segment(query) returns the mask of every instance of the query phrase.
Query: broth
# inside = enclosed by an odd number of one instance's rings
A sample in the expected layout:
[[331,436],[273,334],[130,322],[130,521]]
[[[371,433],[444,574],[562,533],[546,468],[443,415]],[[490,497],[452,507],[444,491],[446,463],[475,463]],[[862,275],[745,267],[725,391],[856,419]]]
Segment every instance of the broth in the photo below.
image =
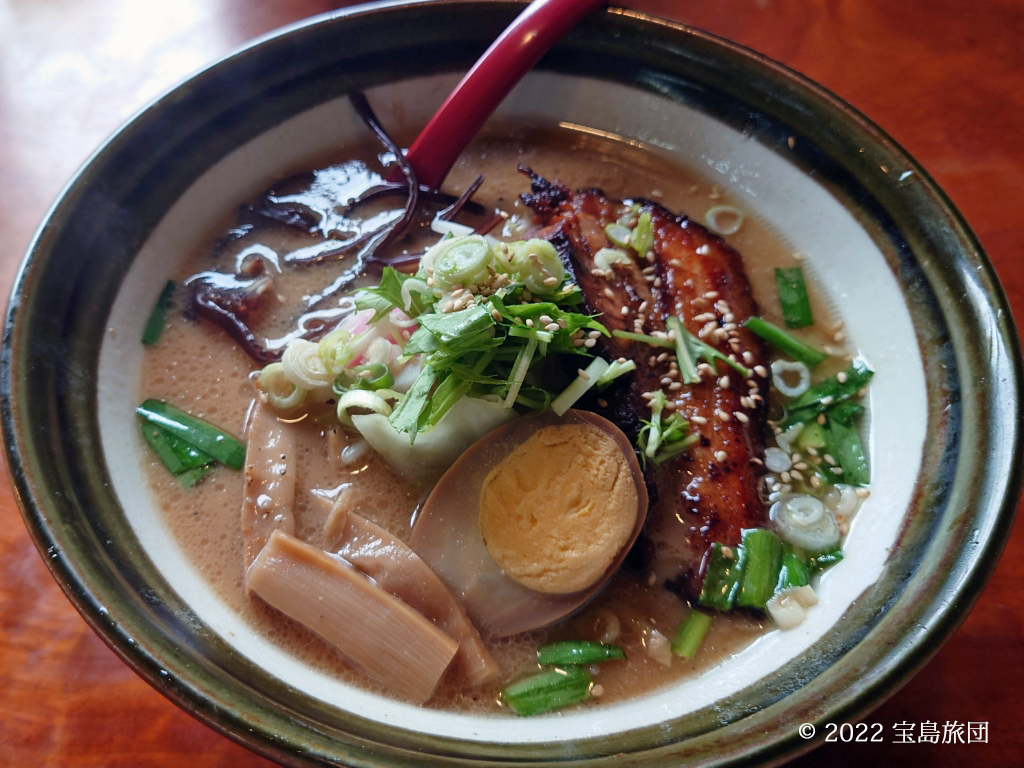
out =
[[[669,667],[661,663],[647,649],[661,637],[670,639],[687,609],[685,603],[659,585],[649,585],[648,575],[622,567],[605,590],[576,615],[551,628],[487,643],[503,673],[497,683],[467,691],[453,675],[446,675],[429,705],[454,711],[502,712],[497,695],[503,683],[536,668],[536,645],[552,640],[600,637],[614,617],[622,628],[615,642],[624,648],[629,662],[602,665],[595,673],[602,703],[628,699],[698,673],[711,664],[722,663],[764,631],[766,622],[735,613],[718,617],[695,661],[673,658]],[[731,202],[725,194],[692,173],[672,166],[656,153],[610,138],[567,129],[547,130],[505,125],[487,131],[468,148],[450,175],[445,188],[462,191],[480,173],[487,179],[473,200],[512,213],[511,223],[530,216],[518,195],[528,189],[527,178],[515,170],[519,163],[573,188],[597,187],[614,197],[645,196],[701,222],[708,207]],[[243,490],[240,474],[220,466],[195,488],[185,490],[148,451],[145,468],[173,539],[223,600],[253,628],[305,663],[332,676],[372,690],[380,690],[317,635],[245,594],[240,519]],[[251,375],[260,368],[226,334],[207,323],[185,317],[179,300],[157,345],[146,352],[141,394],[168,401],[239,436],[256,392]],[[333,497],[344,487],[356,488],[371,503],[372,520],[403,540],[409,539],[411,515],[426,489],[401,480],[372,452],[352,464],[341,461],[340,452],[356,439],[336,424],[310,416],[299,423],[299,475],[295,502],[296,536],[317,546],[323,543],[323,526]],[[726,239],[741,253],[762,317],[779,318],[772,268],[798,263],[790,247],[765,225],[749,214],[738,232]],[[210,270],[233,272],[245,253],[286,253],[316,245],[319,238],[272,225],[226,242],[224,238],[202,244],[183,267],[179,278]],[[275,281],[275,309],[254,330],[269,338],[286,336],[311,297],[345,267],[344,263],[285,268],[285,277]],[[355,158],[376,168],[374,146],[346,148],[345,162]],[[833,327],[828,304],[813,296],[817,327]],[[226,217],[223,232],[233,228],[233,216]]]

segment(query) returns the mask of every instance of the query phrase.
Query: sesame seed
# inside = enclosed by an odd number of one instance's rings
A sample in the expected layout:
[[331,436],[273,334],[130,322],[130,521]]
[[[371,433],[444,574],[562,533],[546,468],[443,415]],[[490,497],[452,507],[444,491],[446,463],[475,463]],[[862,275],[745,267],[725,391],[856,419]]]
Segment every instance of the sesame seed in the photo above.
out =
[[604,688],[601,684],[596,684],[591,688],[590,695],[593,697],[597,698],[602,696],[604,692]]
[[656,270],[654,266],[647,266],[641,270],[642,274],[647,275],[654,274],[652,273]]
[[695,415],[690,417],[690,421],[696,424],[703,425],[707,423],[707,420],[704,416]]
[[[740,401],[741,406],[745,408],[752,409],[755,407],[755,404],[751,397],[745,396],[741,396]],[[739,416],[739,414],[736,415]]]
[[838,475],[842,475],[844,470],[840,467],[836,466],[831,468],[831,470],[834,474]]
[[703,294],[704,298],[708,300],[714,300],[719,297],[719,293],[716,291],[708,291]]
[[666,376],[660,379],[661,384],[666,386],[672,383],[672,379],[670,377]]
[[832,466],[835,466],[837,462],[831,454],[826,453],[822,457],[826,463]]
[[803,475],[798,469],[794,468],[790,472],[792,478],[796,480],[803,480]]
[[765,367],[761,365],[756,365],[753,369],[754,373],[758,376],[765,378],[767,377],[767,371]]
[[554,333],[561,329],[557,323],[551,322],[545,325],[545,330]]
[[[654,262],[656,255],[653,250],[648,250],[645,257],[648,262]],[[674,262],[673,266],[682,266],[678,262]]]
[[491,313],[492,317],[496,320],[494,321],[500,322],[502,319],[501,313],[496,309],[493,309]]
[[840,383],[846,383],[848,377],[845,371],[842,371],[837,374],[837,381]]
[[749,422],[749,417],[745,413],[737,412],[734,414],[737,420],[744,424]]
[[531,328],[534,327],[534,323],[533,319],[529,318],[525,320],[526,325]]
[[623,316],[627,315],[629,311],[629,309],[627,306],[623,305],[620,309],[620,314]]
[[831,405],[834,401],[834,397],[830,395],[821,398],[821,403],[826,406]]
[[593,348],[597,343],[596,339],[589,338],[584,341],[584,347],[588,348]]
[[840,330],[833,333],[833,339],[838,342],[842,342],[846,337],[845,331]]
[[590,379],[590,375],[582,368],[578,369],[578,373],[579,377],[587,381],[591,380]]
[[780,473],[780,478],[783,482],[787,484],[791,482],[792,477],[789,471],[784,471]]
[[726,375],[721,377],[718,381],[718,386],[724,389],[728,389],[730,385],[730,380],[728,375]]
[[805,450],[812,456],[818,456],[818,449],[813,446],[807,446]]
[[817,475],[811,475],[809,482],[813,488],[818,488],[821,486],[822,482]]
[[660,277],[656,277],[653,282],[653,286],[656,288],[660,288],[662,284],[662,280]]
[[856,488],[855,493],[859,498],[864,499],[868,498],[870,495],[870,491],[865,488]]
[[724,546],[721,549],[721,553],[724,558],[732,560],[734,555],[732,547]]
[[801,461],[793,465],[795,469],[805,471],[809,469],[808,463]]
[[755,465],[758,466],[763,466],[763,461],[760,459],[756,457],[751,457],[750,462],[750,463]]
[[727,452],[721,450],[714,453],[715,459],[720,462],[724,462],[728,457]]
[[715,409],[715,415],[719,420],[724,421],[728,421],[732,418],[729,413],[725,411],[720,409]]
[[857,397],[862,398],[864,397],[866,393],[866,389],[864,388],[860,388],[857,393]]
[[554,321],[550,316],[546,314],[542,314],[538,319],[540,323],[544,324],[548,324]]
[[667,386],[670,391],[678,391],[682,388],[682,384],[678,381],[674,381]]
[[606,287],[603,292],[606,297],[610,299],[614,298],[615,295],[613,290],[611,288],[607,287]]
[[816,422],[820,425],[825,425],[826,421],[824,414],[819,414],[816,420]]

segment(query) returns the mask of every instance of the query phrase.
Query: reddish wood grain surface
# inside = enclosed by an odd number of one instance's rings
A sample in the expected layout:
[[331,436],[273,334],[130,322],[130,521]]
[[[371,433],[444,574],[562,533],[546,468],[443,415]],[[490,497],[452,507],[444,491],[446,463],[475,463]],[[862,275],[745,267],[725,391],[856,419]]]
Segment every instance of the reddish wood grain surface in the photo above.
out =
[[[1018,0],[787,0],[633,0],[629,5],[701,27],[765,53],[825,85],[877,122],[924,165],[967,217],[998,270],[1017,318],[1024,317],[1024,7]],[[31,233],[64,182],[95,146],[150,98],[233,47],[269,30],[337,5],[316,0],[78,0],[6,0],[0,7],[0,290],[6,295]],[[270,765],[184,714],[133,674],[90,630],[55,585],[22,526],[5,476],[0,490],[0,763],[24,766],[212,767]],[[1018,524],[992,581],[956,635],[912,681],[866,719],[885,725],[886,744],[827,745],[797,760],[797,765],[942,765],[1003,766],[1024,764],[1024,532]],[[989,722],[988,744],[892,744],[894,723]]]

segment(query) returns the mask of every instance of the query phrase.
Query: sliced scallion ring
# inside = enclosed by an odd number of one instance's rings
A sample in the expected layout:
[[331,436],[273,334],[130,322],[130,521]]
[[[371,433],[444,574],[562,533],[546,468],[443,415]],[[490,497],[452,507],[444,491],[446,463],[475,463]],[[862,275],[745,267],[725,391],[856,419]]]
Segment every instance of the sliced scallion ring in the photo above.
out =
[[296,386],[294,382],[287,376],[283,364],[279,362],[275,362],[268,365],[261,371],[257,381],[258,388],[266,394],[269,403],[275,410],[289,411],[301,405],[307,395],[307,390]]
[[337,416],[340,423],[347,426],[354,426],[349,414],[350,410],[368,411],[380,414],[386,417],[390,416],[393,409],[380,393],[362,389],[352,389],[342,395],[339,399],[337,406]]
[[772,505],[769,514],[781,538],[792,545],[806,550],[811,553],[820,553],[835,547],[840,542],[840,529],[835,517],[820,500],[810,495],[792,494],[781,498]]
[[594,264],[597,269],[604,271],[611,269],[613,265],[619,263],[627,265],[631,263],[631,259],[625,251],[615,248],[600,248],[594,255]]
[[[776,389],[785,396],[793,398],[798,397],[809,389],[811,381],[810,371],[806,365],[802,362],[777,359],[771,363],[772,381]],[[797,379],[795,383],[790,383],[793,378]]]
[[632,230],[623,224],[617,223],[611,223],[605,226],[605,235],[614,245],[620,248],[630,247],[630,242],[632,234]]
[[745,218],[745,214],[737,208],[727,205],[718,205],[711,208],[705,213],[705,223],[707,227],[717,234],[724,236],[735,234],[740,228]]

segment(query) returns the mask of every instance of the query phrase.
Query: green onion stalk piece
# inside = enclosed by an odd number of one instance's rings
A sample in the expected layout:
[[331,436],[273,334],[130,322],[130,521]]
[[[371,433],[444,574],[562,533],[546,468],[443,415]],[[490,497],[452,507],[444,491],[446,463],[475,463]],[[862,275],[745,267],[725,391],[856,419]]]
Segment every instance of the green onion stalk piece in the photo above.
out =
[[778,581],[776,588],[776,593],[791,589],[809,585],[811,575],[806,562],[801,554],[791,545],[783,542],[782,549],[782,555]]
[[709,550],[708,561],[699,601],[700,605],[724,611],[732,610],[739,589],[744,567],[743,547],[726,547],[715,541]]
[[843,403],[825,412],[827,420],[826,450],[837,461],[837,468],[822,464],[821,466],[829,480],[860,486],[867,485],[870,481],[870,471],[857,428],[852,422],[852,417],[844,419],[843,414],[852,412],[843,406],[856,404]]
[[307,390],[296,386],[287,376],[283,365],[279,362],[269,364],[261,371],[257,381],[259,387],[267,396],[269,404],[274,408],[281,411],[287,411],[296,408],[304,402],[307,395]]
[[151,346],[156,344],[162,334],[166,321],[166,315],[173,303],[173,299],[176,289],[175,281],[168,281],[163,288],[149,317],[143,332],[141,340],[144,345]]
[[813,325],[813,317],[802,269],[798,266],[790,268],[776,268],[774,272],[777,289],[784,320],[787,327],[792,328],[799,328]]
[[[826,379],[813,386],[801,395],[788,403],[785,408],[786,414],[778,426],[784,430],[797,423],[806,423],[815,419],[820,413],[853,397],[868,384],[874,372],[860,359],[853,361],[849,368],[841,373]],[[844,410],[841,414],[850,413]]]
[[242,469],[245,457],[245,446],[230,434],[207,422],[191,415],[166,402],[154,399],[147,399],[135,412],[146,421],[157,425],[233,469]]
[[604,231],[606,236],[611,243],[620,248],[630,247],[631,243],[632,231],[625,225],[616,222],[606,225]]
[[808,557],[808,570],[811,575],[815,575],[831,567],[841,561],[844,557],[841,546],[837,546],[827,551]]
[[199,450],[189,443],[163,428],[140,417],[140,425],[142,436],[171,474],[177,476],[194,469],[211,464],[214,460],[211,456]]
[[560,666],[589,664],[609,660],[621,660],[626,658],[624,651],[618,646],[592,641],[564,641],[539,646],[538,651],[538,662],[542,665],[556,665]]
[[506,686],[502,691],[502,695],[510,707],[516,714],[527,716],[545,713],[589,699],[592,680],[591,675],[583,668],[576,665],[564,669],[558,668],[547,670]]
[[659,465],[665,461],[684,452],[700,441],[700,435],[689,433],[689,423],[679,412],[664,416],[664,410],[668,400],[662,391],[656,390],[650,401],[652,413],[650,421],[645,421],[637,437],[637,446],[644,464],[650,459]]
[[816,365],[826,359],[828,355],[800,341],[779,327],[759,317],[749,317],[742,325],[783,353],[811,367]]
[[700,648],[712,623],[712,615],[696,610],[691,610],[684,619],[680,625],[671,646],[672,652],[686,659],[692,659]]
[[644,257],[653,245],[654,235],[653,237],[652,217],[650,211],[645,211],[639,215],[637,224],[631,233],[630,244],[640,257]]
[[189,469],[174,476],[181,486],[187,489],[195,487],[213,468],[213,463]]
[[598,379],[596,385],[599,390],[603,390],[608,386],[617,378],[636,369],[636,365],[634,361],[629,359],[622,363],[617,359],[610,363],[608,367],[605,371]]
[[778,582],[782,553],[782,543],[775,533],[766,529],[747,529],[742,532],[742,545],[745,563],[739,591],[736,598],[736,606],[764,610],[766,602],[773,596]]
[[560,393],[551,403],[551,409],[556,415],[561,416],[570,408],[592,387],[596,384],[609,367],[609,363],[600,357],[595,357],[583,372]]

